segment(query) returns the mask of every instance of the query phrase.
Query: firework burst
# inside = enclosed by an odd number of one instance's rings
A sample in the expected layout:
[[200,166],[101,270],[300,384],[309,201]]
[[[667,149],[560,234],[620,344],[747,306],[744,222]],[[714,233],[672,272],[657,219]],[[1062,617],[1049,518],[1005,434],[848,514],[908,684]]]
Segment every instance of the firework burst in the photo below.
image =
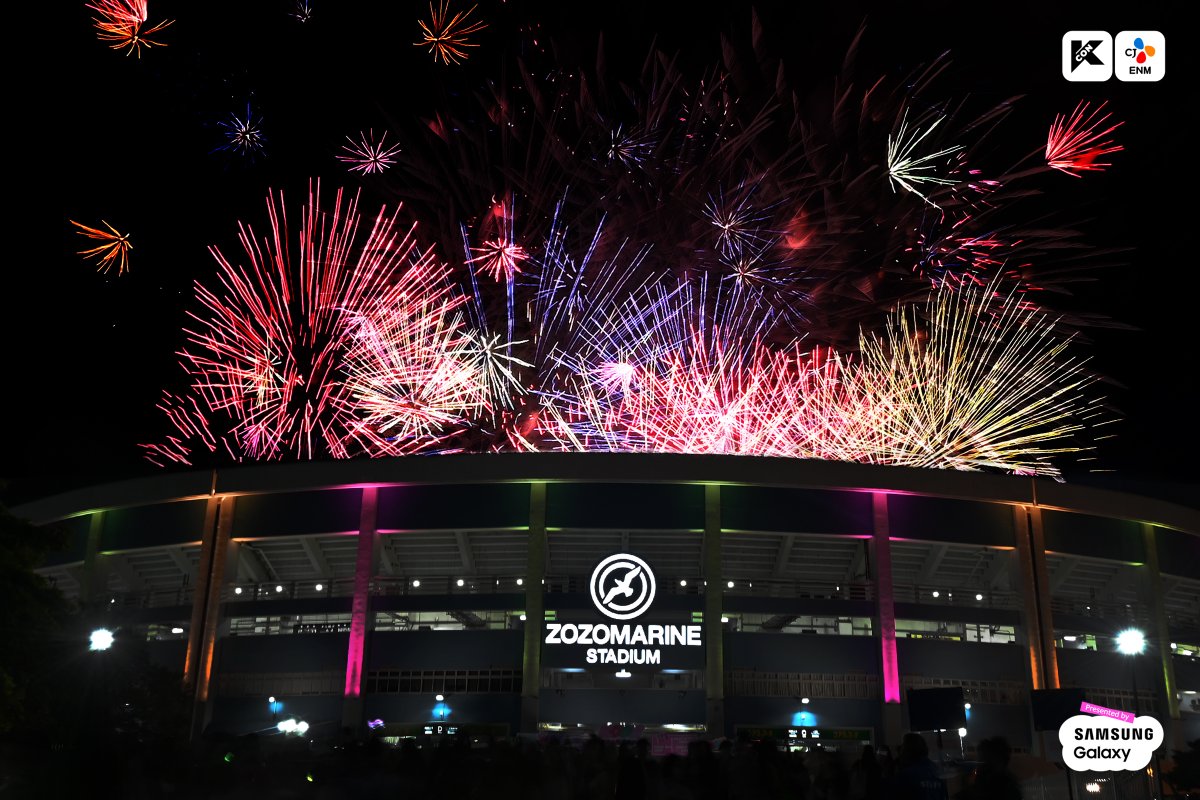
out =
[[166,20],[148,26],[148,0],[97,0],[85,6],[96,12],[98,16],[93,18],[94,25],[98,32],[97,37],[112,49],[127,49],[126,55],[135,53],[140,58],[142,48],[149,48],[166,45],[150,38],[172,24],[174,20]]
[[97,261],[97,271],[106,273],[115,265],[118,276],[128,271],[128,254],[132,248],[129,235],[121,233],[107,222],[101,221],[107,230],[102,230],[71,220],[71,224],[75,226],[79,235],[101,242],[96,246],[78,252],[86,259]]
[[[411,229],[401,229],[397,212],[381,211],[372,223],[361,219],[355,197],[347,198],[339,191],[330,210],[321,209],[320,187],[315,183],[301,212],[298,231],[289,227],[282,195],[268,200],[269,231],[260,238],[250,226],[241,225],[242,262],[231,261],[218,248],[211,248],[219,268],[217,283],[195,288],[200,310],[193,317],[181,362],[191,382],[187,397],[169,407],[187,411],[167,414],[175,424],[177,442],[167,449],[181,457],[221,439],[240,457],[256,459],[347,457],[362,450],[361,441],[373,441],[378,434],[359,418],[361,400],[344,378],[350,350],[363,340],[363,318],[376,318],[378,308],[410,308],[409,332],[423,325],[435,331],[445,327],[444,273],[428,251],[418,248]],[[197,415],[205,417],[204,435],[197,438]],[[410,334],[424,346],[431,334]]]
[[223,130],[226,142],[213,150],[233,152],[251,159],[264,153],[266,138],[263,132],[261,118],[256,117],[248,102],[244,118],[232,112],[228,119],[217,123]]
[[1058,115],[1051,126],[1047,138],[1045,153],[1046,162],[1049,167],[1075,177],[1081,177],[1083,172],[1102,170],[1112,164],[1098,160],[1104,156],[1125,149],[1107,137],[1124,123],[1120,122],[1109,123],[1111,113],[1102,113],[1106,103],[1102,103],[1093,110],[1086,102],[1080,102],[1070,116]]
[[1084,392],[1092,382],[1081,362],[1067,355],[1069,339],[1057,336],[1054,321],[1027,304],[996,293],[994,284],[936,291],[924,307],[895,311],[882,335],[864,335],[860,347],[860,363],[853,378],[856,393],[871,400],[860,407],[866,428],[877,432],[882,445],[876,459],[882,463],[962,470],[989,468],[1025,474],[1058,475],[1049,457],[1081,451],[1076,436],[1099,417],[1100,409]]
[[428,47],[436,63],[439,59],[445,64],[457,64],[468,57],[468,49],[479,45],[467,41],[468,37],[486,28],[486,23],[468,19],[478,6],[472,6],[468,11],[451,13],[449,9],[449,0],[439,0],[438,6],[430,5],[430,21],[417,20],[422,32],[422,40],[413,45],[421,47]]
[[372,130],[364,133],[360,131],[358,141],[347,135],[348,144],[342,147],[344,155],[337,155],[338,160],[349,164],[348,171],[369,174],[382,172],[395,162],[395,158],[401,149],[399,144],[388,146],[386,142],[387,136],[386,132],[376,141]]
[[923,129],[916,127],[909,129],[906,111],[896,135],[888,137],[886,162],[889,180],[894,191],[897,185],[915,194],[934,207],[938,207],[918,186],[952,186],[956,181],[931,173],[939,167],[942,159],[963,149],[959,144],[922,154],[919,148],[921,144],[945,119],[940,117]]

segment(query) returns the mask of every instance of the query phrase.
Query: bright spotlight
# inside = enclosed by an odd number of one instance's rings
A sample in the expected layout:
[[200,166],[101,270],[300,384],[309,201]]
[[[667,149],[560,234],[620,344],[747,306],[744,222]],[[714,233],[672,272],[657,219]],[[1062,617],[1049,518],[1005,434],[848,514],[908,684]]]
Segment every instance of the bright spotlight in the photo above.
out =
[[727,588],[731,588],[730,589],[734,588],[734,581],[728,581],[727,584]]
[[516,585],[518,586],[522,586],[524,582],[522,578],[517,578],[516,581]]
[[463,587],[465,583],[465,581],[461,578],[456,581],[456,585],[459,587]]
[[184,633],[184,628],[176,626],[171,628],[171,633],[176,635]]
[[981,593],[977,593],[974,598],[978,601],[982,601],[983,599],[983,594]]
[[283,586],[281,585],[276,585],[275,589],[276,593],[282,593],[283,591]]
[[960,738],[965,738],[967,735],[967,729],[965,728],[959,728],[957,732]]
[[936,590],[933,590],[931,594],[934,599],[935,597],[935,599],[940,597],[940,592]]
[[92,631],[89,638],[89,650],[94,651],[105,651],[111,648],[114,642],[114,633],[108,629],[100,628]]
[[309,729],[309,724],[305,721],[301,721],[296,724],[295,732],[300,735],[304,735]]
[[276,702],[276,700],[275,696],[269,696],[268,701],[268,702],[272,704]]
[[444,700],[444,695],[442,694],[437,694],[434,699],[438,702],[443,702]]
[[235,595],[241,595],[243,591],[244,590],[240,587],[235,587],[234,590]]
[[685,579],[681,579],[679,583],[680,587],[685,587],[687,586],[687,582]]
[[418,579],[414,579],[412,582],[412,586],[415,588],[419,588],[422,582]]
[[1140,654],[1144,651],[1146,642],[1144,634],[1139,630],[1130,628],[1122,631],[1117,636],[1117,648],[1119,652],[1128,655],[1136,655]]
[[318,583],[315,585],[315,589],[318,593],[319,592],[323,591],[324,587],[322,583]]
[[288,718],[277,723],[276,727],[280,732],[285,734],[294,732],[297,730],[298,724],[296,720],[291,718]]
[[806,705],[810,703],[810,698],[806,697],[804,697],[800,700],[802,704]]

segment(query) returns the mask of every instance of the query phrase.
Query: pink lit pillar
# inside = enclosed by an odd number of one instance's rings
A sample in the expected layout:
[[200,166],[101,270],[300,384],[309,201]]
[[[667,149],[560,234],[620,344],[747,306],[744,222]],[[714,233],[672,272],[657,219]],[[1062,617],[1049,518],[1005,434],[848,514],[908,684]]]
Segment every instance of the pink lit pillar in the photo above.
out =
[[362,697],[366,639],[370,624],[370,585],[373,574],[376,531],[377,489],[373,487],[364,487],[362,494],[351,617],[344,691],[343,725],[357,731],[361,727],[364,707]]
[[895,609],[894,602],[887,493],[873,493],[873,537],[875,568],[874,572],[877,613],[881,651],[881,673],[883,693],[883,729],[885,744],[891,746],[898,745],[901,732],[901,688],[897,654]]

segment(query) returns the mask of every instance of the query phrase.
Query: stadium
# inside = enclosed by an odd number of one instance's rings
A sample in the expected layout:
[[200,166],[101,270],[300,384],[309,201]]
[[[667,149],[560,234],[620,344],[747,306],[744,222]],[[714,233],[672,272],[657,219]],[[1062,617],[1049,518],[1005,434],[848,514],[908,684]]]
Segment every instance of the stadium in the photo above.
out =
[[[66,594],[80,600],[90,625],[113,632],[112,649],[144,645],[153,661],[177,672],[194,697],[193,730],[242,734],[302,721],[314,738],[376,728],[388,736],[530,734],[554,730],[649,736],[657,743],[748,732],[803,743],[895,745],[909,727],[906,690],[961,686],[967,703],[963,748],[976,736],[1003,734],[1020,750],[1041,751],[1030,713],[1031,690],[1078,686],[1092,703],[1157,715],[1176,744],[1200,735],[1200,513],[1152,499],[1032,478],[843,463],[711,455],[595,454],[478,455],[261,465],[166,475],[85,488],[19,506],[13,514],[66,532],[68,544],[41,572]],[[1119,652],[1116,635],[1133,628],[1145,637],[1144,653]]]

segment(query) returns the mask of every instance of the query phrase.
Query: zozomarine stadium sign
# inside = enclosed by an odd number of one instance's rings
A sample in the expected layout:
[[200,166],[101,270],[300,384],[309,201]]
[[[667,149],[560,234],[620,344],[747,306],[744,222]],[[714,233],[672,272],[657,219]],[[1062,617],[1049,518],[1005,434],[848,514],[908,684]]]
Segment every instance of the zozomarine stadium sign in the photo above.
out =
[[656,581],[652,570],[644,560],[631,554],[619,553],[603,559],[593,569],[589,585],[591,600],[601,614],[619,622],[605,623],[547,623],[544,644],[549,645],[570,645],[587,647],[585,659],[587,664],[662,665],[662,647],[702,647],[702,626],[697,624],[628,624],[628,620],[637,619],[651,608],[656,594]]

